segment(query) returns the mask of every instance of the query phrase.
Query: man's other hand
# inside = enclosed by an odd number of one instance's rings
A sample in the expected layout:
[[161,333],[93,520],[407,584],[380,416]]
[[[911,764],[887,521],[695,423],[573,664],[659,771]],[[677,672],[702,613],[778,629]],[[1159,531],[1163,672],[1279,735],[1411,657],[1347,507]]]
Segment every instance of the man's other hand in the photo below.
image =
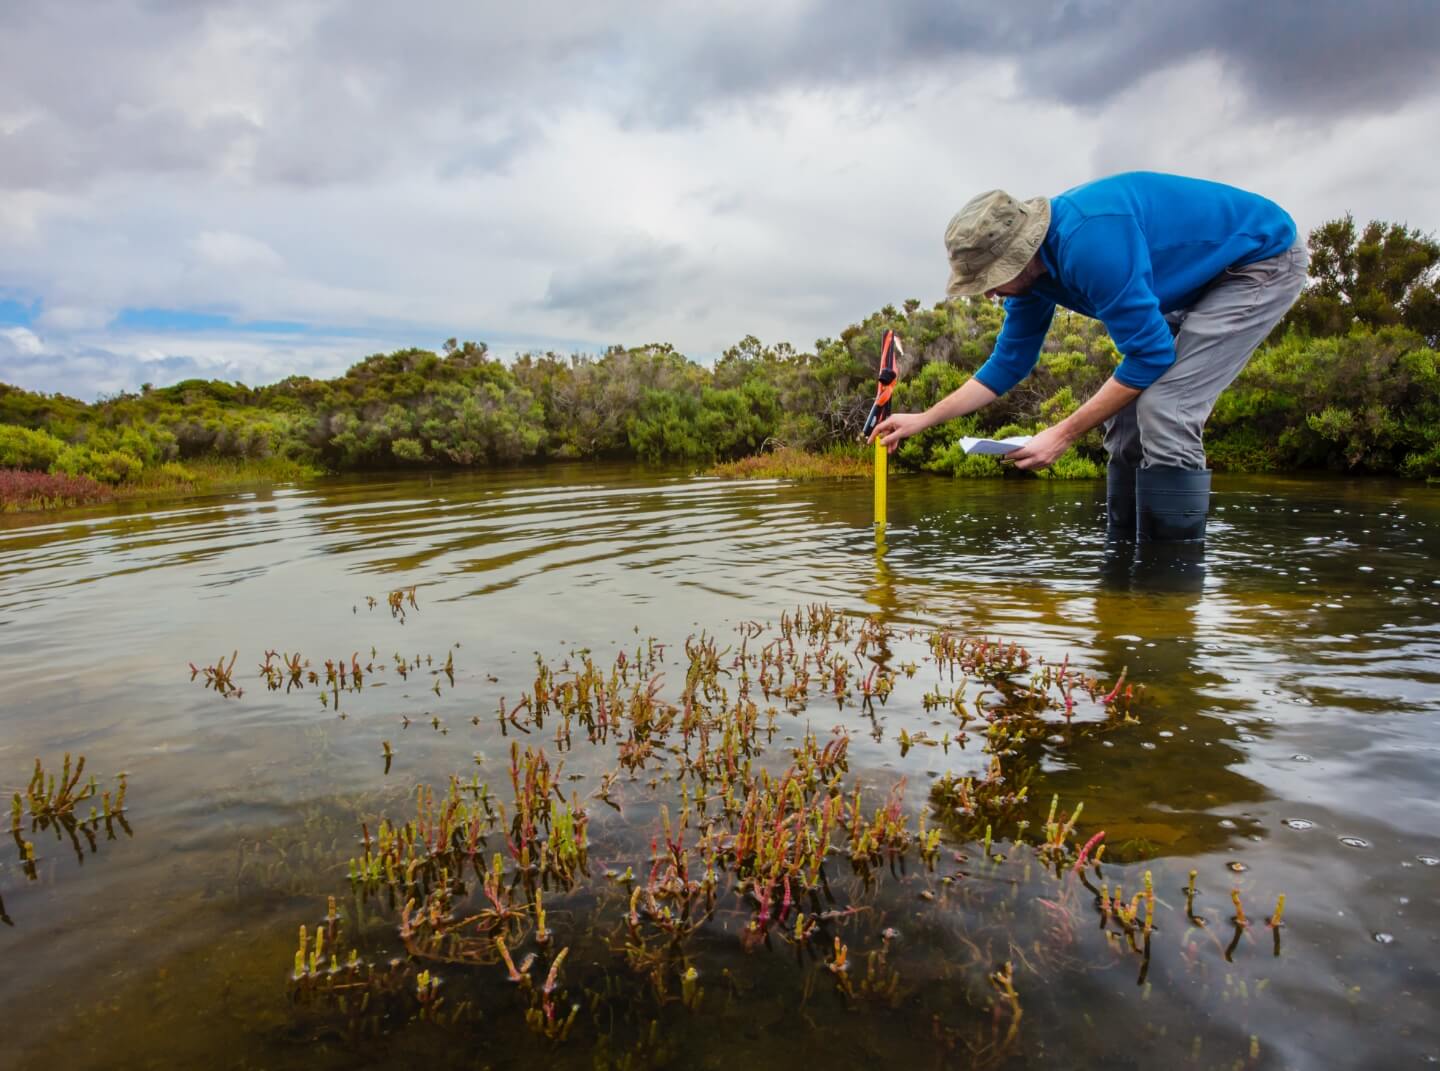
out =
[[1056,461],[1072,444],[1074,440],[1057,426],[1044,430],[1032,437],[1027,444],[1004,456],[1003,460],[1013,462],[1017,468],[1024,470],[1036,470],[1047,467]]

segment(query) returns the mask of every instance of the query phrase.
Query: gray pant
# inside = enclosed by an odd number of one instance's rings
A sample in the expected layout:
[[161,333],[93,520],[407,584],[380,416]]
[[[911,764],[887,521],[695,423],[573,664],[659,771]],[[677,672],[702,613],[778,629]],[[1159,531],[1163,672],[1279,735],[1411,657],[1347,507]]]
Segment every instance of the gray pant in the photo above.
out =
[[1175,336],[1176,362],[1133,402],[1105,423],[1104,444],[1111,460],[1139,467],[1168,466],[1189,469],[1205,469],[1202,430],[1220,393],[1240,373],[1254,351],[1294,303],[1307,277],[1308,252],[1299,240],[1290,250],[1271,258],[1225,271],[1211,284],[1193,306],[1166,315]]

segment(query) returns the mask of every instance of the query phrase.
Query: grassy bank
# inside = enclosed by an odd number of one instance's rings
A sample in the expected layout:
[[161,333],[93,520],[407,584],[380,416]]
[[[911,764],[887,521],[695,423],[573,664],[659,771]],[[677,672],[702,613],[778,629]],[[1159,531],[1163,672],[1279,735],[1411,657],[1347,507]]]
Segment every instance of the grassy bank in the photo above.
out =
[[828,478],[870,478],[873,472],[873,452],[868,448],[837,448],[821,453],[790,447],[782,448],[715,465],[707,471],[707,475],[731,479],[760,479],[779,478],[801,480]]
[[0,469],[0,513],[41,512],[130,499],[162,499],[303,481],[325,475],[321,469],[286,459],[197,458],[182,463],[172,462],[142,469],[134,478],[114,487],[88,477],[24,471],[15,469]]

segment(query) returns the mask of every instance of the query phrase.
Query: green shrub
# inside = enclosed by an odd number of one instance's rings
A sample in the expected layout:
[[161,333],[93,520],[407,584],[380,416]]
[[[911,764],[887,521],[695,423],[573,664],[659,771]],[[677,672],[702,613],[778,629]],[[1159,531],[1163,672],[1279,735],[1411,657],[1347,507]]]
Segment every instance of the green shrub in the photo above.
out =
[[1088,357],[1084,352],[1073,350],[1068,350],[1055,353],[1041,353],[1039,367],[1055,376],[1060,377],[1072,375],[1088,364]]
[[1416,451],[1406,455],[1401,464],[1400,469],[1401,474],[1413,478],[1427,478],[1427,482],[1434,482],[1435,478],[1440,475],[1440,441],[1436,441],[1429,449]]
[[956,477],[975,478],[996,478],[1004,475],[1004,468],[997,458],[990,456],[965,454],[957,440],[933,452],[923,467],[927,470]]
[[1221,396],[1211,417],[1206,448],[1216,466],[1253,471],[1281,468],[1318,467],[1423,474],[1430,449],[1440,441],[1440,381],[1435,354],[1416,333],[1399,327],[1373,331],[1359,327],[1340,337],[1310,338],[1292,332],[1256,354],[1234,385]]
[[424,448],[418,439],[411,438],[398,438],[391,442],[391,453],[398,459],[403,461],[418,462],[425,460],[426,456]]
[[190,469],[178,462],[164,462],[156,468],[156,474],[164,480],[182,483],[195,483],[198,476]]
[[1262,435],[1252,428],[1240,425],[1218,436],[1206,435],[1205,450],[1209,466],[1220,471],[1253,473],[1274,471],[1278,466],[1276,440]]
[[1105,468],[1091,458],[1083,456],[1072,447],[1063,454],[1049,467],[1037,471],[1036,476],[1047,479],[1098,479],[1105,475]]
[[1040,407],[1041,420],[1048,426],[1058,422],[1071,415],[1079,406],[1079,402],[1075,398],[1071,386],[1065,386],[1043,402]]
[[628,441],[636,456],[647,461],[679,460],[686,461],[707,460],[714,457],[714,450],[698,435],[699,400],[677,391],[646,390],[642,410],[630,419],[627,426]]
[[60,439],[44,431],[31,429],[8,424],[0,424],[0,467],[36,471],[47,471],[65,447],[65,443]]
[[108,485],[116,485],[137,479],[141,473],[143,466],[140,460],[121,451],[111,450],[94,451],[85,446],[71,445],[63,449],[52,464],[50,472],[56,474],[87,477]]

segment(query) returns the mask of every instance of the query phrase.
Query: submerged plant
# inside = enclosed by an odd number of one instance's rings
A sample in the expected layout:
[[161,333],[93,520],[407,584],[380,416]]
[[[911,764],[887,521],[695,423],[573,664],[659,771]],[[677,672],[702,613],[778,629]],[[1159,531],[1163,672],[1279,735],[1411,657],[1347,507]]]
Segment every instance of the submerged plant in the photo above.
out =
[[[998,1062],[1016,1044],[1021,1019],[1018,972],[1072,963],[1085,941],[1084,911],[1097,911],[1103,935],[1094,955],[1137,956],[1143,985],[1162,911],[1148,869],[1130,896],[1101,876],[1104,832],[1082,831],[1083,801],[1033,814],[1029,783],[1040,745],[1061,729],[1072,737],[1113,732],[1130,720],[1139,691],[1121,679],[1106,686],[1069,666],[1036,659],[1020,644],[947,632],[917,633],[944,685],[926,693],[924,708],[953,723],[942,735],[904,720],[915,715],[894,703],[895,683],[921,671],[892,671],[866,659],[888,659],[898,636],[884,625],[816,605],[782,615],[778,627],[743,621],[732,644],[703,632],[679,645],[672,687],[666,684],[665,646],[650,640],[622,649],[606,664],[585,649],[554,663],[537,654],[532,682],[516,700],[499,698],[496,729],[511,740],[503,790],[497,794],[473,772],[442,787],[416,786],[411,815],[361,822],[360,851],[347,865],[358,914],[392,921],[405,985],[392,986],[389,970],[361,974],[406,1021],[449,1022],[481,1007],[468,982],[442,998],[435,970],[478,968],[510,987],[530,1030],[558,1044],[636,992],[613,980],[572,998],[561,983],[565,962],[612,963],[654,1009],[703,1007],[700,958],[720,940],[747,950],[784,948],[832,979],[844,1002],[897,1006],[906,990],[890,951],[896,935],[879,914],[887,883],[917,883],[921,905],[976,895],[946,863],[969,858],[953,848],[978,840],[984,868],[1035,867],[1054,890],[1033,900],[1047,939],[999,970],[976,954],[972,966],[988,984],[991,1025],[985,1034],[957,1036],[938,1024],[935,1038],[964,1045],[978,1063]],[[816,699],[850,704],[873,720],[887,697],[899,747],[941,748],[951,758],[977,752],[969,766],[937,777],[923,806],[906,805],[904,777],[868,786],[850,775],[851,738],[842,728],[826,734],[808,727],[780,748],[776,735]],[[614,809],[605,829],[629,819],[633,802],[650,814],[649,854],[591,871],[593,798]],[[588,798],[567,787],[566,755],[581,746],[610,760]],[[376,671],[353,656],[333,672],[349,684]],[[726,969],[711,986],[735,1000],[734,976]],[[427,661],[397,654],[396,672],[417,672]],[[436,681],[455,679],[452,656],[430,670]],[[995,939],[1014,921],[1008,909],[997,916]],[[352,991],[311,987],[321,1002]],[[336,952],[342,976],[350,960]]]
[[192,682],[203,673],[205,687],[213,689],[223,697],[240,697],[244,691],[233,681],[233,671],[238,654],[238,650],[231,654],[228,664],[223,655],[213,665],[198,667],[193,662],[189,663]]
[[407,588],[396,589],[387,593],[387,603],[392,616],[404,624],[406,616],[406,606],[414,610],[418,610],[418,604],[416,600],[417,585],[412,585]]
[[[126,817],[127,807],[128,775],[122,772],[117,775],[115,790],[101,790],[93,774],[85,779],[86,758],[81,754],[73,763],[71,754],[65,753],[59,773],[47,772],[41,760],[37,757],[30,779],[23,792],[14,792],[11,801],[11,832],[22,871],[30,881],[38,880],[40,856],[33,838],[51,832],[58,843],[68,842],[79,863],[98,850],[101,830],[106,840],[117,840],[117,830],[129,837],[132,831]],[[0,922],[12,923],[0,900]],[[80,805],[89,801],[87,814],[80,813]]]

